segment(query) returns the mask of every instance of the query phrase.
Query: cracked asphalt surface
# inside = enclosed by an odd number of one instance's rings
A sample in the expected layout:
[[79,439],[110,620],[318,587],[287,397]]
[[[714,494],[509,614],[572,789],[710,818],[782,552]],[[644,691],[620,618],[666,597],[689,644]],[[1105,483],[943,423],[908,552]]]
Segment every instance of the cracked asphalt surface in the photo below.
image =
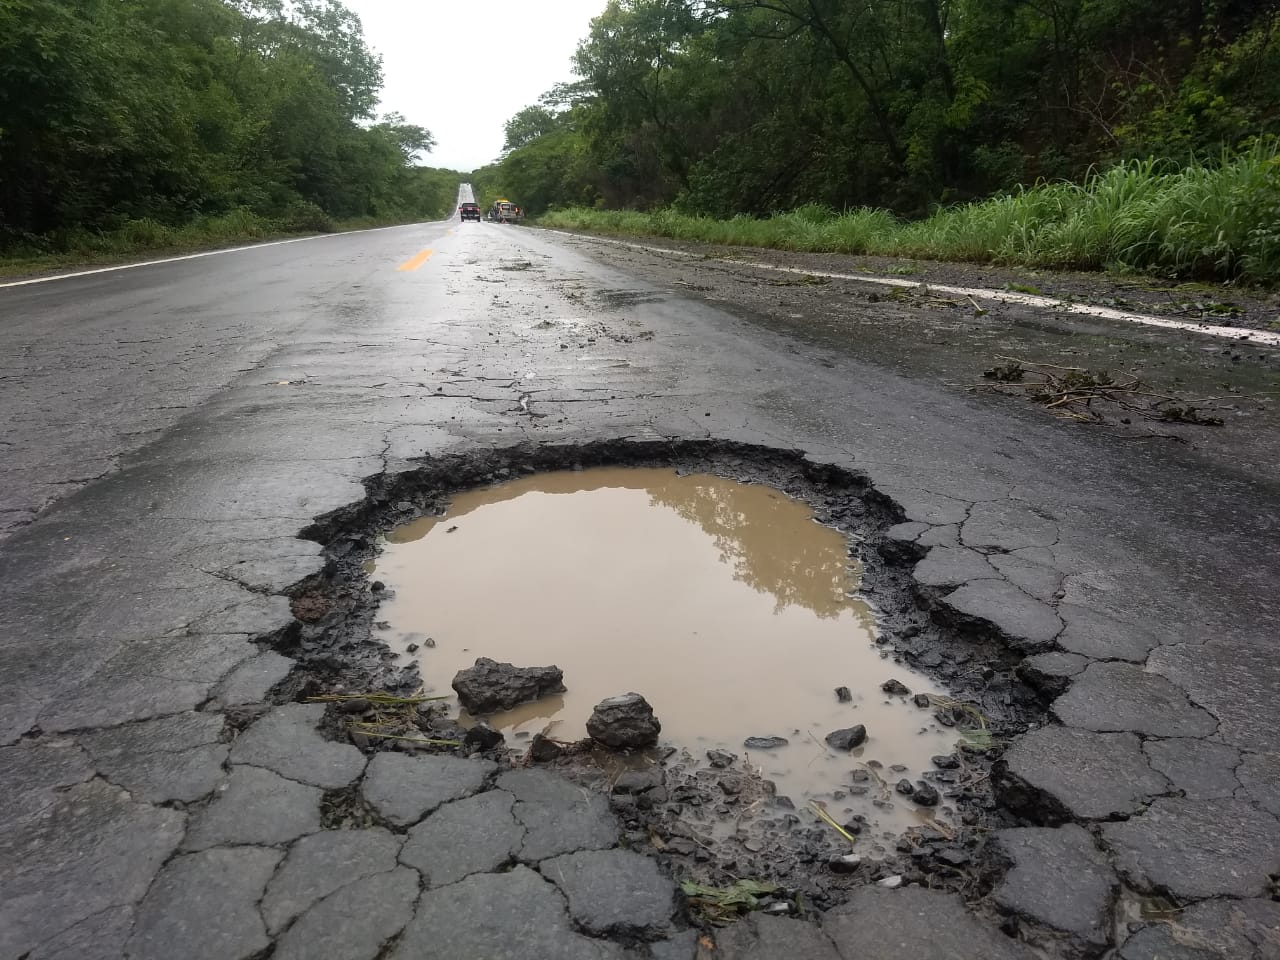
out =
[[[997,796],[1022,823],[990,838],[1006,867],[972,901],[917,887],[863,889],[815,923],[760,915],[719,935],[718,954],[727,958],[1120,956],[1125,959],[1280,957],[1280,747],[1278,483],[1273,411],[1244,411],[1213,436],[1184,445],[1071,426],[1027,404],[962,389],[991,343],[1052,353],[1066,343],[1127,345],[1167,372],[1214,378],[1199,361],[1221,343],[1192,335],[1009,311],[978,323],[869,306],[857,283],[765,292],[758,271],[513,228],[441,223],[345,235],[0,290],[0,663],[0,958],[517,957],[691,958],[699,948],[670,880],[620,842],[608,801],[540,770],[500,771],[484,760],[364,753],[317,731],[323,707],[271,699],[293,666],[268,641],[293,622],[285,589],[323,567],[320,545],[295,538],[315,517],[363,498],[362,477],[409,468],[415,458],[530,443],[709,437],[791,448],[863,473],[903,509],[897,540],[935,617],[1004,642],[1024,660],[1019,673],[1051,702],[1047,723],[1013,743],[996,769]],[[329,830],[325,804],[356,790],[379,825]],[[430,248],[418,269],[397,269]]]

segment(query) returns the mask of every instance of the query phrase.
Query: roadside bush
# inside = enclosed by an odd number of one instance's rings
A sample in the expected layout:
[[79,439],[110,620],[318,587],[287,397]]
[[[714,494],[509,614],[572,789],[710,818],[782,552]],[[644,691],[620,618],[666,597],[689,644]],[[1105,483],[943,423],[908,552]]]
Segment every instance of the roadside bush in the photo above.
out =
[[1171,276],[1270,283],[1280,282],[1280,142],[1269,139],[1211,165],[1196,161],[1180,169],[1152,160],[1125,162],[1090,174],[1082,183],[1042,183],[991,199],[940,209],[928,218],[905,223],[884,209],[861,208],[838,213],[814,203],[764,219],[742,216],[722,221],[680,213],[671,208],[645,213],[574,208],[550,212],[539,221],[547,226],[611,233],[661,236],[681,240],[806,251],[1011,263],[1042,267],[1140,271]]
[[320,207],[313,203],[304,201],[299,201],[290,205],[278,220],[279,228],[287,232],[315,232],[324,233],[333,232],[335,228],[333,221]]

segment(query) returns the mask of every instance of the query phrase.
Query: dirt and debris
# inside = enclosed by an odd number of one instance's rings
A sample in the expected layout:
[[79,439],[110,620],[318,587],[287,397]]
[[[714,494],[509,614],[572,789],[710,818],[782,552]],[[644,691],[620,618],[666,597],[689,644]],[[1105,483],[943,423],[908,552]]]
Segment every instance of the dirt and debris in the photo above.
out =
[[1132,374],[1113,375],[1107,371],[1045,363],[999,355],[1002,364],[983,371],[985,383],[974,387],[1024,397],[1061,417],[1079,422],[1101,424],[1119,420],[1127,425],[1134,416],[1149,421],[1221,427],[1225,420],[1214,412],[1219,405],[1235,403],[1243,398],[1232,396],[1216,396],[1197,398],[1157,392],[1141,378]]

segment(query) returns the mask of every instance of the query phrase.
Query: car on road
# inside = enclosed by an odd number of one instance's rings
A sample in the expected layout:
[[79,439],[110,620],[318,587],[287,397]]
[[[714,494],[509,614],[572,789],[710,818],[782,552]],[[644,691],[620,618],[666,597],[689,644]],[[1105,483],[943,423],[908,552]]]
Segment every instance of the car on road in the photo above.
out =
[[460,205],[459,210],[462,221],[473,220],[477,222],[481,222],[481,211],[478,203],[470,202],[465,202]]
[[504,223],[518,223],[523,221],[524,217],[523,210],[516,204],[504,199],[494,202],[488,213],[488,219],[493,222]]

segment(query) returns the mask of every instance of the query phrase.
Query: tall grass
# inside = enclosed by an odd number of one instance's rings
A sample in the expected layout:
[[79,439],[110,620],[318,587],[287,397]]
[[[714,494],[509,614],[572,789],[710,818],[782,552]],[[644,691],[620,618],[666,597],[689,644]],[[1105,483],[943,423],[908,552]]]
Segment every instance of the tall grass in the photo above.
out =
[[334,222],[319,206],[297,201],[275,217],[266,217],[244,208],[234,209],[222,215],[201,217],[180,226],[171,226],[152,219],[129,219],[112,231],[96,231],[74,228],[40,236],[21,239],[0,247],[0,275],[15,275],[48,268],[119,261],[146,254],[190,251],[247,243],[275,237],[384,226],[417,219],[409,216],[369,217]]
[[840,213],[813,204],[766,218],[739,216],[727,220],[693,216],[666,209],[646,213],[575,208],[550,212],[539,219],[543,226],[616,234],[657,236],[689,241],[791,250],[1021,264],[1036,267],[1138,271],[1178,277],[1274,283],[1280,281],[1280,142],[1266,141],[1213,165],[1196,161],[1183,168],[1152,160],[1127,162],[1090,174],[1083,183],[1042,183],[991,199],[940,210],[925,220],[904,222],[882,209],[860,208]]

